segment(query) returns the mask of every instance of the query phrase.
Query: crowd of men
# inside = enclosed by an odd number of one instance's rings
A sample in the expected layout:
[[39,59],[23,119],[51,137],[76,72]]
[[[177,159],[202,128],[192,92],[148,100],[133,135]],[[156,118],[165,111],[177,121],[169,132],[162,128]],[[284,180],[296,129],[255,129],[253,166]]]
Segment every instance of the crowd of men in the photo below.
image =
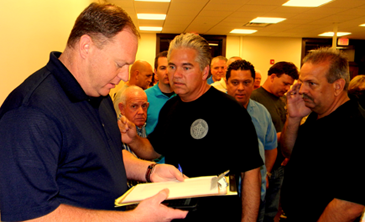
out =
[[[6,221],[166,221],[182,219],[188,221],[274,221],[280,202],[288,221],[357,221],[364,210],[365,196],[360,179],[364,151],[360,137],[365,134],[365,120],[358,103],[348,97],[347,89],[350,81],[348,62],[341,52],[328,47],[312,51],[304,59],[300,72],[292,62],[279,62],[270,67],[265,83],[260,86],[262,75],[251,62],[239,57],[226,58],[222,56],[212,57],[208,42],[198,34],[188,33],[177,35],[170,44],[168,51],[161,52],[156,56],[154,68],[146,61],[135,61],[139,34],[131,19],[123,9],[110,4],[91,3],[78,17],[63,52],[51,52],[49,61],[46,66],[34,73],[10,94],[0,108],[0,198],[1,220]],[[130,181],[155,182],[174,180],[184,181],[181,171],[188,177],[217,175],[229,169],[238,182],[238,195],[205,197],[198,198],[197,206],[191,211],[174,209],[162,203],[168,196],[168,188],[142,201],[132,211],[114,207],[114,200],[126,192]],[[109,92],[122,80],[124,85],[111,99]],[[153,73],[158,82],[150,88]]]

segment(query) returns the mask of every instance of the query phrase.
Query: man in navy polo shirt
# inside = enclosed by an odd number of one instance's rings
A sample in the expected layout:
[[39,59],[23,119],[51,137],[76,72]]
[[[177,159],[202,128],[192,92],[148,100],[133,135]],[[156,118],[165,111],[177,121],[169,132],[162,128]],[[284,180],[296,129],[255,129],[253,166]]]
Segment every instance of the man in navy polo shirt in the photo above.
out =
[[160,204],[168,195],[167,189],[144,201],[134,211],[124,212],[115,211],[114,200],[127,190],[126,179],[159,181],[173,179],[183,180],[180,172],[174,167],[167,165],[156,165],[151,162],[139,160],[126,151],[122,151],[121,137],[111,99],[108,95],[110,90],[122,80],[128,81],[128,66],[134,62],[137,48],[139,34],[130,18],[121,8],[111,5],[92,3],[77,19],[64,52],[52,52],[48,64],[27,79],[9,95],[0,110],[0,195],[1,219],[5,221],[18,221],[35,219],[31,221],[132,221],[138,220],[143,221],[168,221],[175,218],[184,218],[188,212],[172,209]]

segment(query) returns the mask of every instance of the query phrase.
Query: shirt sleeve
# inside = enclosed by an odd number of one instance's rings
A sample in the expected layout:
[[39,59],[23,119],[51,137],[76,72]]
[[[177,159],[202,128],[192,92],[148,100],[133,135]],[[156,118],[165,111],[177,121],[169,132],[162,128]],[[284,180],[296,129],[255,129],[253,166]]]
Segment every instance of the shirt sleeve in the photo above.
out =
[[267,131],[265,137],[265,150],[271,150],[277,148],[277,133],[274,125],[270,115],[267,110],[266,113],[266,117],[268,124]]

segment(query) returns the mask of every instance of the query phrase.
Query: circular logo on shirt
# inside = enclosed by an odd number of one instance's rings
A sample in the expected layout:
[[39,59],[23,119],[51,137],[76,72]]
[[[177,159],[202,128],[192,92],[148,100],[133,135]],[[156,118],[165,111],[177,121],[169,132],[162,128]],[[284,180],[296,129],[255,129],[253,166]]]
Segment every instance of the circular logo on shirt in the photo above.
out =
[[191,132],[191,136],[195,139],[200,139],[204,138],[207,134],[208,130],[208,125],[206,121],[202,119],[197,119],[192,123],[190,131]]

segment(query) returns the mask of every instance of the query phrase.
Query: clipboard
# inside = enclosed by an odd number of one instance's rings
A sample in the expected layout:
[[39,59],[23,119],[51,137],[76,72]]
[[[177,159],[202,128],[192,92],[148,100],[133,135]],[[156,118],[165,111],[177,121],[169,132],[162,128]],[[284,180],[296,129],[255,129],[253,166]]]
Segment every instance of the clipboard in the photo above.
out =
[[115,207],[126,206],[136,204],[145,199],[155,195],[163,189],[168,188],[170,192],[166,200],[182,199],[186,199],[198,197],[213,196],[237,195],[237,190],[230,189],[232,186],[233,181],[229,179],[228,175],[229,170],[217,176],[207,176],[191,178],[185,179],[183,182],[179,181],[172,181],[153,183],[146,183],[138,184],[130,189],[124,194],[115,200]]

